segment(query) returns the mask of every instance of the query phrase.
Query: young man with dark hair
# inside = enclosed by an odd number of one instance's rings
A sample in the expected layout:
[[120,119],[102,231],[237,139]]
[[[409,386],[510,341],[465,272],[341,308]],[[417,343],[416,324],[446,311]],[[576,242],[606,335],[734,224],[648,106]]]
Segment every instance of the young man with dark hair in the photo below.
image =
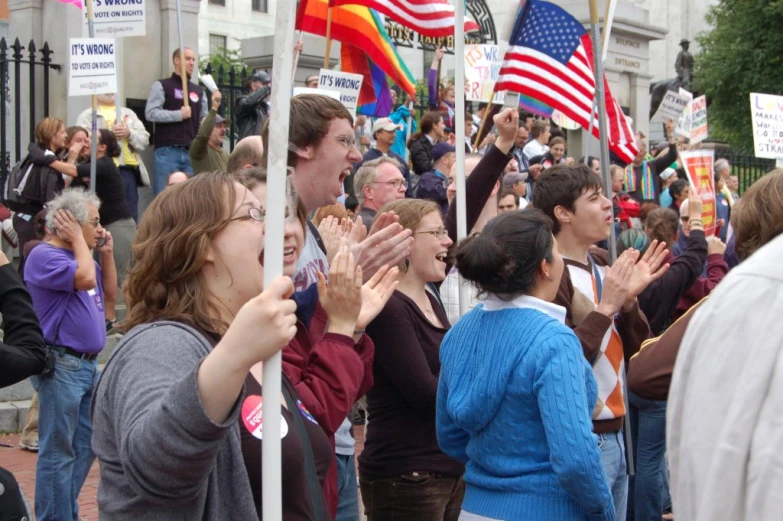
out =
[[611,201],[604,196],[600,177],[584,165],[558,165],[547,170],[538,178],[532,204],[553,220],[553,232],[566,265],[555,303],[566,308],[566,322],[580,340],[587,360],[591,363],[600,394],[593,413],[594,432],[599,436],[604,468],[614,499],[617,519],[625,519],[628,487],[623,430],[623,422],[626,412],[624,396],[625,360],[639,350],[642,341],[649,337],[650,329],[637,301],[638,294],[664,273],[669,265],[660,266],[667,250],[653,244],[638,262],[639,253],[632,250],[625,251],[610,269],[607,251],[593,247],[595,243],[607,239],[613,225]]
[[498,215],[518,210],[519,209],[520,199],[519,195],[513,191],[505,190],[500,194],[498,202]]

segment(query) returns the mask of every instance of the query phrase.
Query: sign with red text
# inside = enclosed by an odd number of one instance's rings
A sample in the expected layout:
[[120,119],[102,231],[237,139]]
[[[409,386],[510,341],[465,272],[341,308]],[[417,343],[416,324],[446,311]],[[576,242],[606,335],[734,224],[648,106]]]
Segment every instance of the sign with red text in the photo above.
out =
[[778,96],[756,93],[750,93],[750,99],[753,127],[754,146],[756,157],[772,159],[783,159],[783,96]]
[[680,157],[689,180],[692,191],[700,196],[703,203],[702,218],[705,235],[709,238],[715,234],[716,220],[716,201],[713,175],[714,155],[714,150],[699,150],[697,151],[680,152]]
[[498,92],[493,95],[494,88],[503,62],[503,58],[497,45],[465,45],[465,93],[467,101],[487,102],[492,95],[492,104],[504,104],[506,91]]
[[707,107],[706,96],[703,95],[696,98],[691,102],[690,111],[691,122],[690,137],[690,143],[691,145],[699,143],[705,140],[708,136]]

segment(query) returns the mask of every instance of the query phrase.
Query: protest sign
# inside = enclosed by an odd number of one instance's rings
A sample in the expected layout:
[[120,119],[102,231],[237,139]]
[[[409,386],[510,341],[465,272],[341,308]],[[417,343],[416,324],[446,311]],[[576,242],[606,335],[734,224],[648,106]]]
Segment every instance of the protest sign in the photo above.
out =
[[692,105],[693,95],[687,90],[680,88],[679,91],[680,95],[684,96],[688,99],[688,103],[678,121],[675,130],[675,135],[683,136],[690,139],[690,135],[692,126]]
[[505,90],[492,94],[503,62],[503,57],[500,53],[498,45],[465,45],[465,77],[466,101],[487,102],[492,95],[492,104],[504,104],[505,98]]
[[[94,37],[123,37],[146,36],[146,0],[94,0],[93,9]],[[88,11],[84,10],[84,21],[83,36],[88,37],[87,16]]]
[[702,95],[694,99],[690,105],[691,119],[690,140],[690,144],[695,144],[700,142],[707,138],[708,134],[707,109],[706,104],[706,96]]
[[690,98],[678,92],[671,91],[667,91],[656,112],[650,122],[665,122],[669,120],[677,121],[687,107],[690,101]]
[[551,120],[558,126],[567,130],[576,130],[581,127],[578,123],[568,117],[560,111],[555,108],[552,113]]
[[313,94],[324,95],[340,101],[340,94],[339,92],[326,89],[318,89],[303,87],[294,87],[292,96],[294,97],[303,94]]
[[751,93],[750,96],[755,153],[756,157],[772,159],[783,158],[783,96],[778,96],[755,93]]
[[320,69],[318,89],[324,89],[338,92],[340,101],[352,115],[355,115],[362,83],[363,79],[362,75],[329,70],[330,69]]
[[73,96],[116,93],[117,89],[117,77],[115,40],[110,38],[70,38],[69,96]]
[[715,189],[713,177],[714,151],[710,150],[697,150],[699,151],[680,152],[680,156],[691,186],[691,190],[700,196],[703,203],[702,218],[705,235],[709,237],[715,235],[716,227]]

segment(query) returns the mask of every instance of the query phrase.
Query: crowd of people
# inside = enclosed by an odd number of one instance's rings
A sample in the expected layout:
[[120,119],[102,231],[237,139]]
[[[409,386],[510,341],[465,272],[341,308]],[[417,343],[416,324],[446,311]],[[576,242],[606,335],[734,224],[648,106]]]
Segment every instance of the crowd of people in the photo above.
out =
[[[778,377],[776,324],[783,207],[783,170],[771,171],[742,194],[728,161],[715,162],[716,236],[705,236],[702,197],[687,183],[671,121],[665,125],[666,138],[648,154],[644,135],[636,134],[640,151],[631,164],[601,165],[597,158],[569,156],[565,133],[550,122],[507,107],[490,117],[488,134],[477,136],[486,106],[466,115],[465,129],[454,129],[454,87],[438,83],[439,50],[428,75],[429,107],[405,146],[405,104],[383,119],[355,118],[337,99],[308,93],[291,98],[288,162],[296,195],[285,220],[282,277],[264,286],[269,74],[254,72],[233,113],[241,139],[229,154],[223,144],[230,122],[219,114],[223,96],[173,75],[152,85],[145,114],[155,125],[152,177],[139,156],[151,138],[133,111],[121,107],[119,122],[113,96],[99,96],[97,134],[87,131],[88,112],[71,127],[52,117],[38,122],[12,209],[19,250],[18,269],[0,252],[0,300],[5,336],[0,348],[0,387],[32,377],[38,406],[24,432],[38,430],[38,440],[23,438],[24,447],[38,451],[34,513],[40,521],[79,520],[78,494],[96,458],[100,469],[98,504],[101,520],[258,519],[262,516],[263,362],[282,351],[281,427],[283,521],[378,521],[511,521],[527,519],[659,521],[663,518],[773,520],[782,514],[773,494],[782,468],[775,463]],[[467,239],[457,244],[457,167],[465,169]],[[123,336],[102,372],[97,360],[110,330]],[[196,54],[186,48],[173,54],[174,70],[193,74]],[[150,185],[157,196],[140,215],[137,190]],[[364,423],[365,447],[357,456],[353,429]],[[460,315],[460,283],[466,286],[469,312]],[[611,193],[604,192],[601,169],[610,167]],[[465,165],[456,165],[456,147],[465,144]],[[605,250],[614,233],[618,251]],[[118,323],[118,301],[128,310]]]

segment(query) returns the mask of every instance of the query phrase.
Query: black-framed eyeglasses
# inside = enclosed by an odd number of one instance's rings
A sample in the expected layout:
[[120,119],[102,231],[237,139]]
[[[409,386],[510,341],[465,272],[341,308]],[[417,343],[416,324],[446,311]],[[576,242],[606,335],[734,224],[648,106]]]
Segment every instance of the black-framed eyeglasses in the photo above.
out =
[[428,234],[432,235],[438,239],[439,240],[443,239],[446,235],[447,234],[447,230],[443,227],[440,228],[436,230],[414,232],[413,235],[422,234]]
[[251,219],[258,222],[264,222],[266,213],[264,209],[253,207],[249,207],[247,215],[238,216],[233,218],[229,219],[229,222],[240,220],[246,220]]
[[372,182],[368,184],[383,184],[391,186],[395,189],[399,190],[401,186],[407,188],[407,181],[403,179],[395,179],[395,180],[383,182]]

